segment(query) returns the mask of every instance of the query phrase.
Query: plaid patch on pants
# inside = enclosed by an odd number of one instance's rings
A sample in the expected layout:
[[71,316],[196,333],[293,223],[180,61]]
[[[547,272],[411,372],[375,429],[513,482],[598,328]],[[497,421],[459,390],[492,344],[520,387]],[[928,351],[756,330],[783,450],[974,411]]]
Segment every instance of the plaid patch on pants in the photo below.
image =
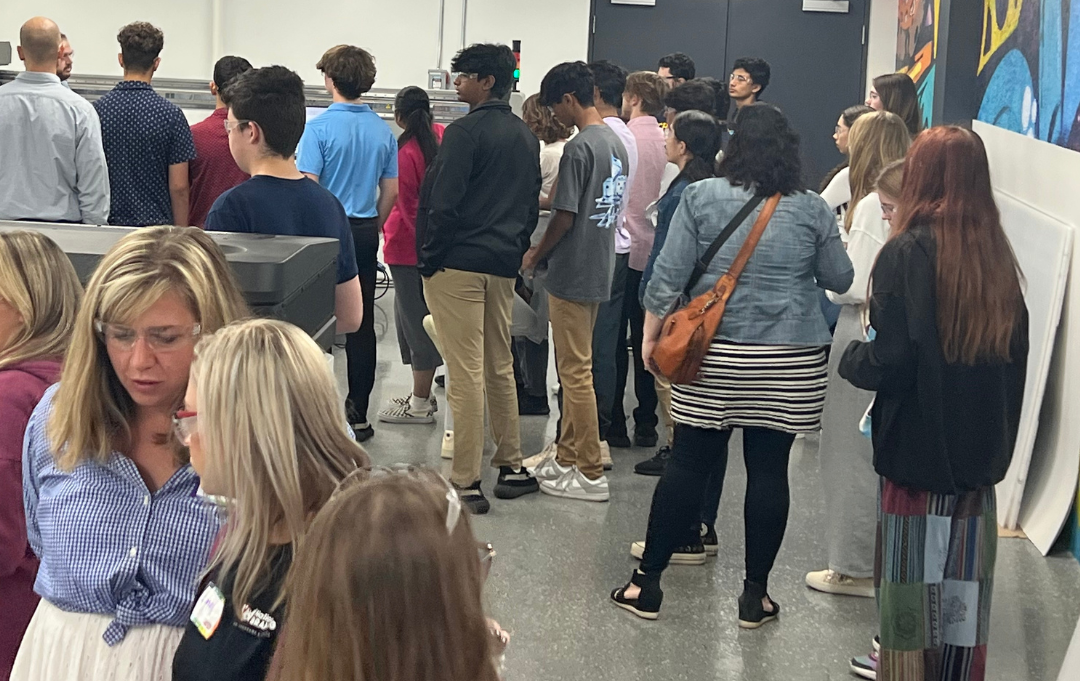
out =
[[882,477],[874,580],[878,590],[881,644],[877,678],[882,681],[980,681],[984,678],[997,537],[995,489],[989,487],[956,495],[945,495],[907,489]]

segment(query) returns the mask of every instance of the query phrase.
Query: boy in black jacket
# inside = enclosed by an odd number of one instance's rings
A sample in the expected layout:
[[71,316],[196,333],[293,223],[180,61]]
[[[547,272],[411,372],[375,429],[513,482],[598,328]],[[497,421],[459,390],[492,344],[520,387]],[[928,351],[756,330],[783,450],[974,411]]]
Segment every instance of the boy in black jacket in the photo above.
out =
[[491,463],[500,470],[495,496],[507,499],[538,491],[537,481],[521,465],[519,419],[510,340],[510,327],[515,278],[538,218],[541,181],[538,140],[505,100],[511,89],[516,60],[506,45],[476,44],[458,53],[452,62],[459,99],[470,104],[471,112],[446,128],[439,153],[426,180],[423,215],[418,216],[418,265],[449,376],[448,400],[455,422],[454,457],[451,480],[473,513],[487,513],[490,505],[480,489],[485,393],[496,452]]

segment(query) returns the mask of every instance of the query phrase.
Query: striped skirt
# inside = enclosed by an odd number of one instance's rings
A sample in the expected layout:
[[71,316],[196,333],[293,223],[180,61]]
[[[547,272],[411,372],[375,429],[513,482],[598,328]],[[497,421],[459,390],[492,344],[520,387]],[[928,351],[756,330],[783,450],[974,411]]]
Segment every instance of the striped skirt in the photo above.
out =
[[882,478],[875,580],[878,588],[881,646],[877,678],[881,681],[981,681],[985,678],[986,658],[997,541],[996,500],[993,486],[952,496],[907,489]]
[[714,338],[696,381],[687,385],[672,385],[672,418],[677,423],[706,429],[729,429],[737,427],[757,427],[795,434],[813,432],[819,429],[829,374],[825,347],[807,347],[736,344]]

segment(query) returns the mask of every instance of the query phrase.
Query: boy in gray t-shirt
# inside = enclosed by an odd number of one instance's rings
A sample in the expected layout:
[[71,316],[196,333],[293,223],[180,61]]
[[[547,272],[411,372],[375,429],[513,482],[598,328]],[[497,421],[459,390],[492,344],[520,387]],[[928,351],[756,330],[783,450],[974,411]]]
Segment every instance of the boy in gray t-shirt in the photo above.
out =
[[558,373],[563,391],[562,428],[555,456],[545,460],[533,470],[543,492],[552,496],[589,501],[609,501],[609,486],[601,460],[598,418],[592,375],[592,337],[599,304],[609,299],[614,266],[615,237],[629,164],[626,149],[615,133],[604,123],[593,103],[594,79],[584,62],[558,64],[544,77],[540,95],[540,105],[548,106],[563,124],[577,126],[578,134],[565,145],[552,205],[553,213],[543,239],[524,256],[521,269],[528,274],[546,259],[550,318]]
[[603,302],[608,300],[614,268],[614,241],[627,174],[628,162],[624,146],[608,125],[602,123],[587,126],[566,144],[559,168],[557,189],[552,201],[552,210],[574,213],[572,227],[554,246],[547,255],[548,291],[561,298],[578,302]]

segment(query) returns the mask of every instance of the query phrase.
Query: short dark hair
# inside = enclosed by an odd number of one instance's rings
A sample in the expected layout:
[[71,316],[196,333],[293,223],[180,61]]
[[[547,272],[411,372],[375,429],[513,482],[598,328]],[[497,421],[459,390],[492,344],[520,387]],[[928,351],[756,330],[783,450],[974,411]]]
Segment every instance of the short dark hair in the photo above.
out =
[[217,61],[214,67],[213,74],[213,79],[218,91],[219,95],[234,81],[237,76],[253,68],[249,61],[241,57],[235,56],[224,56]]
[[726,82],[722,83],[719,79],[712,77],[704,77],[697,79],[697,82],[704,83],[713,89],[714,93],[714,108],[713,115],[720,120],[726,120],[728,112],[730,108],[730,96]]
[[508,46],[501,44],[474,44],[456,53],[451,63],[451,69],[456,73],[476,73],[479,80],[490,76],[494,77],[495,82],[491,92],[494,97],[502,99],[508,95],[514,83],[514,73],[518,65],[513,52]]
[[687,81],[694,79],[696,75],[696,69],[694,61],[687,55],[681,52],[677,52],[665,56],[660,59],[658,63],[658,68],[667,68],[673,77],[686,79]]
[[690,80],[671,89],[664,99],[665,105],[678,113],[691,110],[696,110],[715,115],[716,101],[716,93],[710,85],[700,80]]
[[621,109],[623,93],[626,85],[627,71],[618,65],[606,60],[601,60],[587,64],[593,75],[594,84],[604,103]]
[[747,72],[750,76],[753,84],[760,85],[761,89],[756,94],[757,98],[762,95],[770,82],[771,74],[771,68],[768,62],[760,58],[746,57],[736,59],[733,65],[732,71],[741,69]]
[[741,107],[735,122],[734,135],[728,143],[719,168],[719,175],[728,179],[734,185],[752,189],[756,194],[768,196],[778,192],[786,196],[802,190],[798,136],[781,110],[771,104],[757,103]]
[[329,77],[340,94],[347,99],[356,99],[370,90],[375,81],[377,71],[373,56],[362,48],[342,44],[328,49],[315,65],[325,76]]
[[548,71],[542,81],[540,95],[540,104],[546,106],[552,106],[558,103],[565,94],[572,94],[582,107],[594,106],[594,96],[593,91],[595,83],[593,74],[586,63],[581,61],[560,63]]
[[164,42],[163,32],[158,28],[147,22],[140,21],[129,24],[121,28],[117,36],[123,58],[125,68],[133,71],[142,72],[150,70],[163,48]]
[[304,84],[299,75],[283,66],[271,66],[247,71],[237,76],[227,89],[227,97],[233,114],[237,119],[256,122],[262,131],[268,148],[275,154],[285,158],[292,156],[304,131],[306,119]]

